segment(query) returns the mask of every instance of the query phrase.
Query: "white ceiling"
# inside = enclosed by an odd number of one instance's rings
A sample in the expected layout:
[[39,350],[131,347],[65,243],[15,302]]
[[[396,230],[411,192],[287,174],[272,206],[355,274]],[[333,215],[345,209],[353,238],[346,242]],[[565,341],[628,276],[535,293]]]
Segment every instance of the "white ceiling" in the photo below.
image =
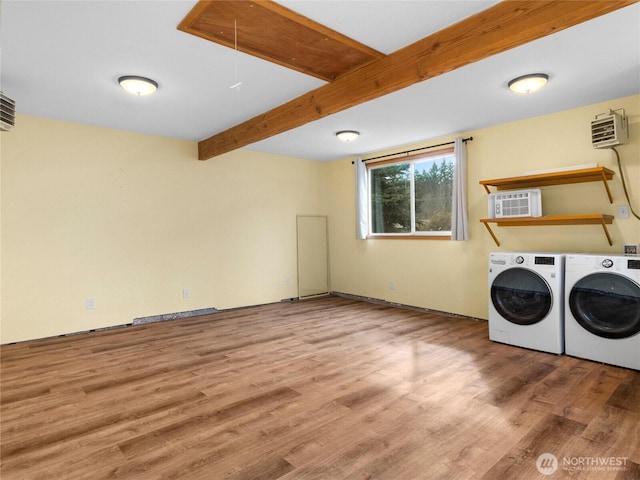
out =
[[[2,0],[0,14],[0,89],[17,103],[18,113],[196,141],[207,138],[324,84],[319,80],[176,30],[178,24],[195,4],[195,0],[59,1]],[[249,149],[323,161],[389,148],[640,93],[640,4],[635,4],[602,17],[290,131],[250,145]],[[382,52],[387,54],[490,6],[496,1],[288,0],[279,3]],[[551,76],[547,87],[534,95],[517,96],[505,87],[512,77],[540,71]],[[140,98],[124,93],[117,84],[117,77],[129,74],[153,77],[161,86],[154,96]],[[349,145],[335,139],[335,132],[342,129],[359,129],[362,137]],[[238,91],[229,89],[237,77],[243,83]]]

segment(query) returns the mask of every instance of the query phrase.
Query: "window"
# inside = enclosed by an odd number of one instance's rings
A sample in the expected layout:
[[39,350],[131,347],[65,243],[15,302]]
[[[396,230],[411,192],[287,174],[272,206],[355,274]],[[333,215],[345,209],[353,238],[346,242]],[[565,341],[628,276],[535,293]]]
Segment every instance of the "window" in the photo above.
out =
[[453,148],[419,155],[375,163],[367,166],[369,179],[369,235],[374,236],[395,236],[399,237],[414,236],[437,237],[451,237],[451,217],[453,178],[455,164]]

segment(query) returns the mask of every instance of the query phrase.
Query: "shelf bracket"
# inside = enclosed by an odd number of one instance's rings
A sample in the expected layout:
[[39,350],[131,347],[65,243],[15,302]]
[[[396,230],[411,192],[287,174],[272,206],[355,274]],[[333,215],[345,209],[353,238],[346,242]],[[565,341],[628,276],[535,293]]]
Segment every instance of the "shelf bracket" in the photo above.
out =
[[613,246],[613,243],[607,228],[606,225],[604,218],[601,220],[601,224],[604,231],[606,237],[610,246]]
[[[610,189],[608,185],[607,178],[604,171],[601,171],[601,177],[606,191],[609,199],[610,203],[613,204],[613,198]],[[606,232],[606,228],[605,226],[605,230]],[[607,236],[608,238],[608,233]],[[611,240],[610,243],[611,245]]]
[[495,235],[487,222],[482,222],[486,228],[493,239],[497,246],[500,246],[500,242],[499,241]]

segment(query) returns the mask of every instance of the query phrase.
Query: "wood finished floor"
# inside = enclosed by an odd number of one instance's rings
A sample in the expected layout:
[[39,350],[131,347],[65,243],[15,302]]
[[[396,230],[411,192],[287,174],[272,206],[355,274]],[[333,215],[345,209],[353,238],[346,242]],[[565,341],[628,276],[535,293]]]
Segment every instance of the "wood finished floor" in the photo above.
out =
[[[199,317],[9,345],[2,347],[1,479],[227,479],[231,480],[374,479],[407,480],[430,479],[528,479],[533,478],[640,479],[640,372],[568,357],[547,354],[489,342],[486,322],[451,317],[367,303],[339,297],[324,298],[235,310]],[[625,470],[557,470],[552,476],[541,475],[535,466],[538,455],[549,452],[560,460],[617,457]]]

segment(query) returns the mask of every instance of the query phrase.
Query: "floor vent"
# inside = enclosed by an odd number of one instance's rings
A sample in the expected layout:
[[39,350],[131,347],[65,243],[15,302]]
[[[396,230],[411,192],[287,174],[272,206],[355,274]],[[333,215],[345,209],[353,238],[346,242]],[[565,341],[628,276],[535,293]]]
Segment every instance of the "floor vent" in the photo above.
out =
[[152,323],[170,320],[173,320],[203,315],[207,315],[220,312],[215,308],[205,308],[203,309],[173,313],[157,315],[145,317],[135,318],[133,321],[133,325],[138,325],[148,323]]

